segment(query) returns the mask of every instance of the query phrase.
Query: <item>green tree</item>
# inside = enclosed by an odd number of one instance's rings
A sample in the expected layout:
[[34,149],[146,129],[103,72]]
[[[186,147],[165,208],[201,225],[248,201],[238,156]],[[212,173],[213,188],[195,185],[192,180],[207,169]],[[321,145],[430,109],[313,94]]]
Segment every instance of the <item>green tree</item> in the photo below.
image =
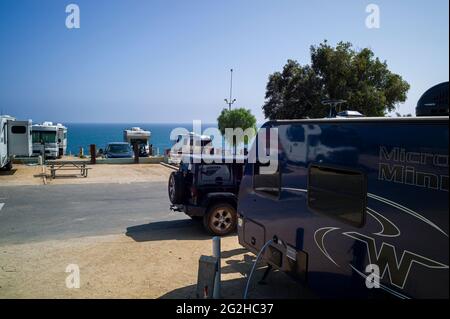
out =
[[[236,152],[236,146],[242,143],[248,144],[250,139],[255,136],[256,130],[256,119],[249,109],[241,108],[230,109],[232,110],[223,109],[217,120],[218,122],[218,127],[221,133],[225,138],[229,144],[233,146]],[[252,129],[252,134],[241,136],[243,135],[233,135],[227,134],[226,130],[229,129],[235,130],[241,128],[244,132],[248,129]]]
[[320,102],[325,99],[342,99],[347,101],[345,108],[359,111],[367,116],[383,116],[388,112],[395,110],[399,103],[405,101],[410,86],[402,77],[391,72],[388,68],[387,63],[379,60],[370,49],[355,50],[350,43],[339,42],[334,48],[325,41],[317,46],[311,46],[310,50],[311,56],[311,65],[300,65],[297,61],[288,60],[282,71],[273,73],[269,78],[266,89],[266,99],[263,109],[265,116],[270,119],[286,119],[312,117],[325,117],[329,108]]

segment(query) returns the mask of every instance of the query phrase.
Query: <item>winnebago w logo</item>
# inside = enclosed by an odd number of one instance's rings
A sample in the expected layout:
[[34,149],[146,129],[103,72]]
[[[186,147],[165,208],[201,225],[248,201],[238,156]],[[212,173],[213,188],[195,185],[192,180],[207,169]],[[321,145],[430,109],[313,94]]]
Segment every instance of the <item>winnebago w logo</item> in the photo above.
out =
[[[404,288],[409,276],[413,263],[429,269],[449,269],[448,265],[407,250],[400,251],[394,246],[383,241],[378,248],[376,238],[354,231],[341,233],[345,236],[354,240],[365,248],[359,251],[361,255],[366,256],[370,265],[376,265],[379,269],[379,275],[378,279],[384,279],[389,280],[390,284],[400,289]],[[391,221],[373,209],[367,207],[367,215],[374,219],[381,227],[381,230],[373,235],[389,238],[398,237],[401,235],[400,229]],[[376,200],[399,210],[403,213],[408,214],[433,228],[448,238],[448,235],[439,227],[418,213],[399,204],[382,197],[369,193],[368,197]],[[314,237],[317,246],[326,257],[338,267],[340,266],[327,251],[325,243],[325,237],[330,233],[340,229],[336,227],[323,227],[316,230]],[[368,276],[356,268],[361,268],[361,263],[357,267],[350,262],[350,267],[357,273],[365,278]],[[380,287],[389,292],[403,297],[405,297],[382,284]]]
[[407,279],[411,267],[414,262],[428,268],[444,269],[449,267],[447,265],[437,262],[409,251],[403,251],[402,256],[398,258],[395,247],[387,243],[383,243],[379,251],[377,251],[375,239],[356,232],[348,232],[343,234],[366,244],[368,251],[369,264],[374,264],[378,266],[380,270],[380,279],[384,277],[388,272],[391,284],[399,288],[403,289]]

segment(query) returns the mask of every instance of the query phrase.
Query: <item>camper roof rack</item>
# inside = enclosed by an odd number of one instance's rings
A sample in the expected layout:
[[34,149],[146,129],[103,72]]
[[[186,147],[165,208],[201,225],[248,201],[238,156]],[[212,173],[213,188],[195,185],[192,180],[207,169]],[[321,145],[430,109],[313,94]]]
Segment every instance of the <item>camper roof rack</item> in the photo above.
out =
[[337,115],[337,108],[342,104],[347,102],[346,100],[338,99],[326,99],[321,101],[321,103],[324,105],[328,105],[330,108],[329,113],[327,117],[330,118],[335,118]]

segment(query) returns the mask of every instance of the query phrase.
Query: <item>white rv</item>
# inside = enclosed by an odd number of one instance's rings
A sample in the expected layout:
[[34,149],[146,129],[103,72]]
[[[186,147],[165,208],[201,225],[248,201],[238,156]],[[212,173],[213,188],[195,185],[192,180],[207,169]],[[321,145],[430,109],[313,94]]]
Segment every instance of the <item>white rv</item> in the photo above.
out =
[[153,154],[150,154],[149,141],[151,136],[151,132],[149,131],[144,130],[139,127],[133,127],[130,129],[124,130],[124,142],[126,142],[132,145],[137,144],[139,148],[139,156],[148,156]]
[[15,156],[24,156],[28,157],[32,155],[31,132],[31,127],[32,125],[30,120],[26,121],[18,121],[13,117],[5,115],[0,115],[0,169],[11,170],[12,168],[12,161]]
[[169,154],[169,162],[175,164],[180,164],[183,155],[208,153],[214,152],[214,148],[212,145],[212,140],[211,136],[201,135],[191,132],[188,134],[179,135],[175,143],[172,147]]
[[59,123],[55,125],[51,122],[45,122],[41,124],[32,125],[33,155],[42,155],[44,152],[46,158],[59,158],[66,154],[67,144],[67,128]]

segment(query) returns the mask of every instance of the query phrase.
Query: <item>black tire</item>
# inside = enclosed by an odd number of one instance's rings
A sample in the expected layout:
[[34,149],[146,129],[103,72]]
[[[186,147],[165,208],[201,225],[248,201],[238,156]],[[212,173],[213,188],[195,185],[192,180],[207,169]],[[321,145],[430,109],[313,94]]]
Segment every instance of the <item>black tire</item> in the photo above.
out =
[[172,204],[180,204],[183,202],[184,194],[184,182],[182,174],[178,172],[172,172],[169,178],[168,186],[168,190],[169,198]]
[[237,215],[236,208],[228,203],[224,202],[213,205],[209,208],[203,219],[203,223],[206,230],[211,234],[219,236],[224,236],[236,230],[237,220]]
[[2,170],[7,171],[11,171],[13,169],[13,165],[12,161],[9,161],[4,167]]

